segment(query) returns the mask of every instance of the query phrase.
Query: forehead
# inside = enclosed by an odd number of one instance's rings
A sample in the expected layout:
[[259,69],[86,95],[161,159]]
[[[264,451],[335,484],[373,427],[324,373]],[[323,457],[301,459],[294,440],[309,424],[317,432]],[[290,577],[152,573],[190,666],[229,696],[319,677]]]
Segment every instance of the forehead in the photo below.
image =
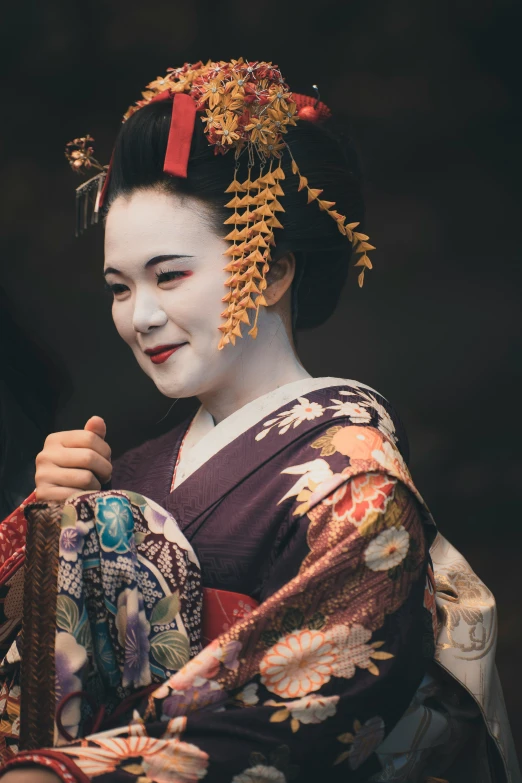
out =
[[130,250],[134,256],[144,250],[150,255],[181,251],[195,254],[208,244],[225,241],[216,232],[212,226],[210,212],[206,205],[189,196],[180,196],[152,190],[134,191],[130,196],[119,196],[110,207],[105,224],[105,257],[122,256],[128,257]]

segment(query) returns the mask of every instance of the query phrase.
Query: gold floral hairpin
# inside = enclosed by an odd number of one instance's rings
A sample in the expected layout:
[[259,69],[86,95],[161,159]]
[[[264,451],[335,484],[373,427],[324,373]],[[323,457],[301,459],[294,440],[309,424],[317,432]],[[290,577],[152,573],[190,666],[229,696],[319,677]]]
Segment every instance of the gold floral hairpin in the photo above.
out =
[[86,229],[89,222],[89,212],[91,215],[90,224],[98,223],[101,195],[109,166],[102,165],[94,156],[94,138],[89,135],[75,139],[67,143],[65,149],[65,155],[72,169],[79,174],[96,170],[100,172],[76,188],[76,236]]
[[[228,256],[225,304],[219,349],[241,337],[243,326],[250,327],[248,333],[255,339],[260,308],[267,305],[264,293],[267,287],[266,276],[270,267],[271,248],[275,246],[274,230],[283,228],[284,173],[279,161],[284,153],[290,155],[292,173],[299,178],[298,191],[307,190],[307,204],[314,202],[336,222],[338,230],[348,239],[358,257],[355,266],[361,268],[358,278],[359,287],[363,287],[365,270],[373,268],[367,252],[374,249],[367,235],[356,230],[360,223],[350,221],[334,208],[336,203],[322,198],[322,189],[311,186],[300,170],[285,139],[289,126],[296,126],[296,120],[318,121],[330,116],[330,110],[317,98],[291,93],[278,68],[268,62],[240,60],[187,64],[149,82],[140,100],[125,113],[124,121],[141,108],[155,101],[173,99],[172,118],[164,170],[177,176],[185,176],[196,112],[200,112],[206,135],[216,154],[226,154],[233,149],[236,162],[233,181],[225,192],[232,197],[225,205],[233,212],[224,222],[231,229],[224,239],[231,243],[224,256]],[[77,189],[77,201],[81,225],[86,228],[89,199],[94,207],[92,222],[96,222],[110,175],[110,167],[103,166],[93,157],[92,136],[76,139],[66,146],[66,155],[73,169],[100,172]],[[248,175],[244,182],[239,179],[240,160],[244,155],[247,161]],[[252,171],[257,161],[260,175],[252,179]]]

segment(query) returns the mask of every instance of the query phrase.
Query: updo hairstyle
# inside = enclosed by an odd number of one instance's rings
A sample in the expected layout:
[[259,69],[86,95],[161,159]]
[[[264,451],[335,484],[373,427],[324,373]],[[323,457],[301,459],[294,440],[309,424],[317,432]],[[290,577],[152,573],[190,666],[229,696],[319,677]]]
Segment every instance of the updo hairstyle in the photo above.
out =
[[[216,155],[204,132],[204,126],[197,115],[189,159],[187,180],[164,173],[163,167],[171,121],[172,101],[150,103],[133,114],[122,126],[116,141],[105,210],[120,195],[129,196],[135,189],[158,188],[170,193],[195,197],[211,208],[215,230],[224,237],[230,228],[223,223],[232,214],[225,206],[228,194],[224,192],[234,178],[235,154]],[[334,311],[347,276],[352,244],[338,230],[334,221],[315,204],[307,204],[306,190],[298,192],[298,178],[292,173],[290,156],[283,152],[280,164],[285,173],[282,221],[284,228],[273,231],[276,244],[272,255],[275,260],[291,250],[296,256],[296,272],[292,293],[293,326],[298,329],[312,328],[325,322]],[[290,126],[285,138],[299,164],[300,172],[308,178],[311,187],[323,189],[323,198],[336,202],[336,209],[351,222],[363,222],[364,211],[359,160],[353,144],[335,129],[334,121],[330,119],[320,124],[298,119],[296,127]],[[248,178],[247,155],[240,157],[239,180]]]

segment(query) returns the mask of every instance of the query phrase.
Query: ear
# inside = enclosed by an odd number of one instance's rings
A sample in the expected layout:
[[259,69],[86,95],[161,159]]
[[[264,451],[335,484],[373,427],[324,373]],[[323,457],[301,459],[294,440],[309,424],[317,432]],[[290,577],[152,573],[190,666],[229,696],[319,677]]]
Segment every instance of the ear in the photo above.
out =
[[268,306],[272,306],[278,303],[290,289],[295,275],[296,265],[295,257],[292,252],[288,252],[276,260],[271,262],[269,271],[266,276],[268,285],[264,293],[265,298]]

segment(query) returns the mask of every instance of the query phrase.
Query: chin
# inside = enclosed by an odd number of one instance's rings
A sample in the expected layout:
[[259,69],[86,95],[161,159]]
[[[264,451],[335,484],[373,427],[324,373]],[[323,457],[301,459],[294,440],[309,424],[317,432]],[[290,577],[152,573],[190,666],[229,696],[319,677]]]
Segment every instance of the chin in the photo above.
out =
[[182,384],[178,384],[160,383],[155,380],[155,385],[162,395],[168,398],[177,399],[183,399],[195,396],[195,393]]
[[193,356],[184,356],[182,361],[173,361],[175,355],[169,359],[163,364],[155,365],[141,353],[136,357],[141,368],[151,379],[162,394],[169,398],[181,398],[197,397],[212,386],[212,377],[214,373],[210,372],[209,363]]
[[201,391],[204,385],[201,378],[190,377],[187,373],[183,373],[178,370],[171,373],[166,373],[164,377],[154,373],[149,374],[158,389],[164,396],[171,398],[187,398],[197,396]]

